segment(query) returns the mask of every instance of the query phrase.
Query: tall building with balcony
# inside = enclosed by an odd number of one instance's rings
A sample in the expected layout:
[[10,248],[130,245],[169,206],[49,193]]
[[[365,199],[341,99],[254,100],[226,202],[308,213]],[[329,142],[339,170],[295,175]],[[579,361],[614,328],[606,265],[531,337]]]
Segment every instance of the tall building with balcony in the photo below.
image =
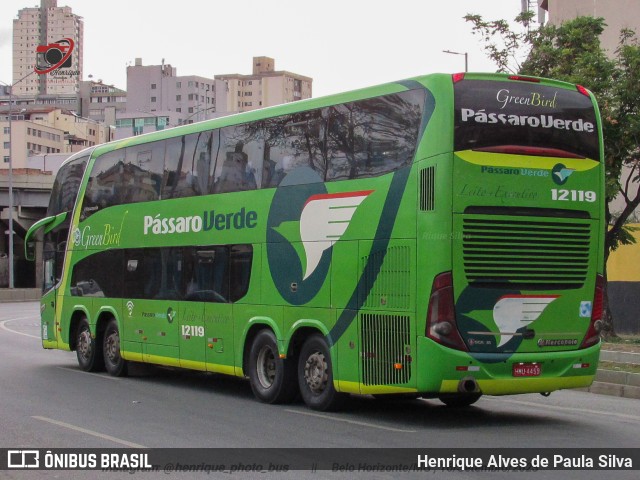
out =
[[253,57],[253,73],[249,75],[236,74],[220,75],[210,78],[195,75],[178,76],[176,68],[164,63],[160,65],[142,65],[142,59],[137,58],[134,65],[127,67],[127,91],[126,112],[118,113],[116,123],[116,135],[117,139],[208,119],[309,98],[312,93],[312,78],[285,71],[276,71],[274,59],[267,57]]
[[214,117],[216,112],[215,93],[215,79],[195,75],[178,76],[176,68],[164,63],[160,65],[143,65],[141,58],[136,58],[134,65],[127,67],[126,112],[117,112],[116,129],[116,139],[122,138],[207,119]]
[[268,56],[253,57],[253,70],[251,75],[234,74],[216,75],[214,79],[224,82],[225,90],[217,92],[217,102],[227,113],[233,113],[249,111],[269,106],[287,103],[312,97],[312,78],[286,71],[275,71],[275,60]]
[[[57,7],[57,0],[41,0],[40,6],[26,8],[19,10],[17,19],[13,20],[13,73],[14,95],[72,95],[77,93],[83,70],[83,41],[84,27],[82,17],[73,13],[70,7]],[[70,61],[63,63],[61,68],[45,74],[34,73],[34,66],[43,72],[47,66],[56,65],[66,54],[71,49]],[[64,39],[72,39],[73,49],[72,45]]]

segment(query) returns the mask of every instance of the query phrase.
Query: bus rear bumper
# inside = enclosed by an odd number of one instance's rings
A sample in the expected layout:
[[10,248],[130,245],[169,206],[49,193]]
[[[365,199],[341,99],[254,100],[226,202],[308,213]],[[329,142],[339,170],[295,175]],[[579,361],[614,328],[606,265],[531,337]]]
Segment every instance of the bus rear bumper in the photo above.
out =
[[[420,363],[424,368],[417,378],[419,392],[446,393],[468,393],[472,391],[488,395],[503,395],[527,393],[542,393],[561,389],[586,387],[592,384],[596,373],[600,349],[600,344],[586,349],[567,351],[503,354],[472,354],[448,348],[438,344],[427,338],[421,337],[418,341],[418,356]],[[534,376],[514,376],[514,365],[539,365],[540,373]]]

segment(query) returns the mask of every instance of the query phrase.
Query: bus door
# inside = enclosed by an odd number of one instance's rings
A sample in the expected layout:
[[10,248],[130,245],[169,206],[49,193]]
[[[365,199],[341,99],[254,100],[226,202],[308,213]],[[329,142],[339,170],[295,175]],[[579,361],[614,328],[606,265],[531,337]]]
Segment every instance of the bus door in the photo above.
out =
[[57,334],[59,325],[55,324],[56,297],[62,274],[69,230],[70,218],[69,212],[63,212],[57,215],[48,216],[32,225],[25,236],[25,259],[33,261],[38,253],[40,240],[35,241],[35,236],[42,228],[44,232],[42,246],[43,268],[42,272],[43,278],[43,294],[41,300],[41,337],[44,348],[57,348]]
[[125,305],[128,315],[125,320],[123,338],[130,342],[140,344],[144,361],[178,366],[178,336],[179,330],[176,318],[180,302],[178,261],[176,259],[176,250],[167,248],[149,248],[145,249],[130,249],[126,251],[125,264]]
[[[221,248],[215,261],[213,281],[214,295],[205,305],[206,362],[208,371],[234,375],[235,371],[234,366],[234,334],[234,310],[240,306],[234,303],[244,298],[249,288],[253,258],[253,248],[251,244],[237,244]],[[241,315],[235,310],[236,318],[246,318]]]
[[[197,246],[187,248],[184,253],[185,273],[185,295],[180,317],[180,360],[183,367],[201,370],[217,370],[208,363],[216,363],[219,355],[224,355],[226,335],[222,335],[217,326],[224,318],[230,324],[231,312],[231,304],[229,304],[229,246]],[[228,340],[230,349],[232,339]]]
[[45,232],[43,246],[43,294],[41,300],[41,336],[44,348],[53,348],[57,347],[59,327],[55,320],[56,304],[56,298],[62,275],[67,245],[67,241],[69,229],[69,215],[64,214],[64,221]]

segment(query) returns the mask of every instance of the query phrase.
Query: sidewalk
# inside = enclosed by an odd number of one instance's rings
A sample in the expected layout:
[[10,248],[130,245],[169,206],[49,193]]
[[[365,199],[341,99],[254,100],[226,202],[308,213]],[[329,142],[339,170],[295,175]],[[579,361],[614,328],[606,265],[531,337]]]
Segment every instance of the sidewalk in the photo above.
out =
[[[628,398],[640,399],[640,373],[632,373],[616,370],[598,369],[594,383],[589,388],[583,389],[592,393],[623,397]],[[640,353],[635,353],[605,350],[601,350],[600,362],[610,362],[622,364],[627,364],[640,365]]]

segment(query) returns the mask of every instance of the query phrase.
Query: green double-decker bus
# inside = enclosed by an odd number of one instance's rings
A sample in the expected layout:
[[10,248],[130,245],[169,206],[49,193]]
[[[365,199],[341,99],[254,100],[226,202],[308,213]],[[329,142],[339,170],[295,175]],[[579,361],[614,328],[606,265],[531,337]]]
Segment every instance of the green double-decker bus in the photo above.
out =
[[465,407],[484,395],[505,395],[590,386],[598,363],[603,292],[604,178],[601,125],[595,99],[584,87],[544,79],[490,74],[434,74],[323,98],[313,99],[183,126],[100,145],[74,155],[58,170],[47,216],[28,231],[27,246],[41,239],[45,291],[41,302],[43,347],[75,351],[81,368],[125,375],[128,362],[143,362],[248,377],[253,394],[262,402],[283,403],[299,395],[314,410],[336,409],[347,394],[439,398],[448,405]]

